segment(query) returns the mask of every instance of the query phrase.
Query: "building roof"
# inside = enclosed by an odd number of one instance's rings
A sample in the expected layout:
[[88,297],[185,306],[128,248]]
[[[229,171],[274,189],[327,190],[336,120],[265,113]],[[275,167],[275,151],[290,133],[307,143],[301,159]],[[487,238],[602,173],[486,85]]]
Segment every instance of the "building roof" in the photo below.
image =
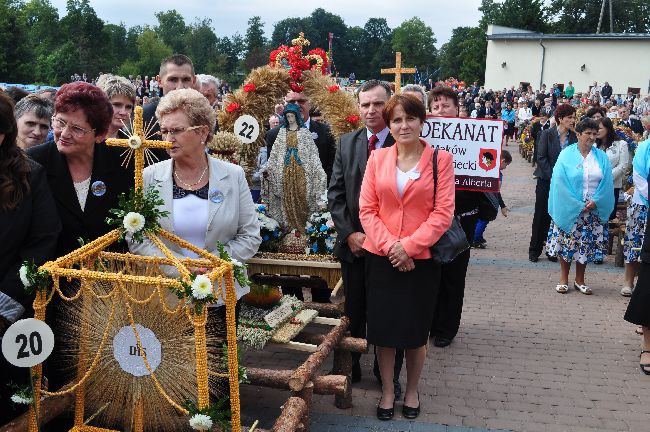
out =
[[529,33],[507,33],[487,34],[487,40],[561,40],[646,40],[650,40],[650,33],[611,33],[589,34],[548,34],[531,32]]

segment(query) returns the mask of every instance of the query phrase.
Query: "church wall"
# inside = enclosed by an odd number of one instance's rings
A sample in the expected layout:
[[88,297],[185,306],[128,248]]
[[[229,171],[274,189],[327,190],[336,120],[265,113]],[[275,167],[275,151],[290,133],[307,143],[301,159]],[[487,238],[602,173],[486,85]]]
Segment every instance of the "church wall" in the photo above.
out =
[[[590,85],[596,80],[601,86],[604,81],[609,81],[615,93],[625,93],[628,87],[640,87],[642,95],[650,93],[650,40],[543,40],[546,50],[544,65],[543,81],[549,89],[553,83],[562,83],[568,86],[568,81],[572,80],[577,92],[587,91]],[[488,40],[485,82],[486,88],[499,89],[513,85],[517,85],[522,81],[530,82],[535,90],[540,87],[540,73],[542,62],[542,48],[537,40]],[[581,71],[583,63],[586,70]]]

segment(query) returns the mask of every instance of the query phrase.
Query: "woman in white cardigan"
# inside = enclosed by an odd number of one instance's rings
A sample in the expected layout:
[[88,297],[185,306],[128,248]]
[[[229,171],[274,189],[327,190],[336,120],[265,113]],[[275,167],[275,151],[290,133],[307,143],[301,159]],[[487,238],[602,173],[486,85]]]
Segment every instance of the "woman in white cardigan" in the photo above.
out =
[[599,118],[599,128],[596,141],[598,148],[606,152],[612,167],[612,171],[614,187],[614,209],[610,217],[610,221],[616,217],[616,205],[620,191],[623,186],[624,178],[627,173],[630,163],[630,156],[627,142],[619,138],[614,129],[612,121],[608,117]]
[[[162,228],[177,235],[196,246],[218,255],[217,242],[221,242],[232,258],[244,263],[256,253],[261,242],[258,220],[244,172],[241,167],[207,156],[204,144],[210,140],[216,119],[215,113],[204,96],[192,89],[179,89],[166,94],[157,107],[156,115],[160,122],[160,129],[162,138],[174,144],[168,151],[172,159],[153,164],[144,170],[144,190],[152,185],[157,188],[164,203],[163,209],[170,213],[159,221]],[[162,252],[147,239],[141,243],[128,242],[131,252],[142,255],[163,256]],[[168,241],[163,240],[177,257],[197,257],[194,253]],[[242,287],[236,283],[237,300],[248,292],[248,288]],[[174,268],[167,266],[163,269],[169,276],[177,277],[178,273]]]

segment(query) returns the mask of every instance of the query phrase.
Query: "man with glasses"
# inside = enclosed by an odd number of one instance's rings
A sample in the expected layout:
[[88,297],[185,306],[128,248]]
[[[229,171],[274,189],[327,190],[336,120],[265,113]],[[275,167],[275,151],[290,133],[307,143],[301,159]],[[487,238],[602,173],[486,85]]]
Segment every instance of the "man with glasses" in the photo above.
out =
[[[328,126],[322,122],[312,121],[309,116],[311,105],[304,93],[299,93],[291,91],[285,96],[285,104],[293,103],[299,105],[304,121],[305,127],[309,129],[313,139],[317,147],[322,167],[326,174],[328,185],[332,172],[332,168],[336,151],[336,146],[332,135]],[[325,287],[319,287],[317,288],[312,288],[312,301],[322,303],[329,303],[330,290]],[[267,146],[267,155],[271,155],[271,150],[281,126],[277,126],[267,132],[265,139]],[[302,300],[303,299],[302,288],[298,287],[290,287],[282,286],[283,294],[289,295],[293,295]]]

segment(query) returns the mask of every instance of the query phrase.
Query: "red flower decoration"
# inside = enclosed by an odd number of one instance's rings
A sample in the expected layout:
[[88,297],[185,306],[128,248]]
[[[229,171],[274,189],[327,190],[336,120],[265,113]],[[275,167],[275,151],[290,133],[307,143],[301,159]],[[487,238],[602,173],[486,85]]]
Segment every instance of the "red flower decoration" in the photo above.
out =
[[346,119],[349,123],[354,124],[358,123],[360,119],[361,118],[357,115],[351,115],[346,118]]
[[291,90],[297,93],[302,93],[304,90],[304,86],[301,85],[294,82],[291,82],[290,85]]
[[245,92],[252,92],[256,90],[256,87],[254,83],[250,83],[243,86],[244,93]]
[[288,73],[289,73],[290,77],[295,81],[299,81],[302,77],[302,72],[301,70],[294,67],[295,68],[291,68]]
[[337,85],[333,85],[329,87],[328,90],[330,93],[334,93],[338,91],[341,88]]
[[233,102],[226,107],[226,111],[229,113],[235,112],[236,111],[240,109],[240,104]]

